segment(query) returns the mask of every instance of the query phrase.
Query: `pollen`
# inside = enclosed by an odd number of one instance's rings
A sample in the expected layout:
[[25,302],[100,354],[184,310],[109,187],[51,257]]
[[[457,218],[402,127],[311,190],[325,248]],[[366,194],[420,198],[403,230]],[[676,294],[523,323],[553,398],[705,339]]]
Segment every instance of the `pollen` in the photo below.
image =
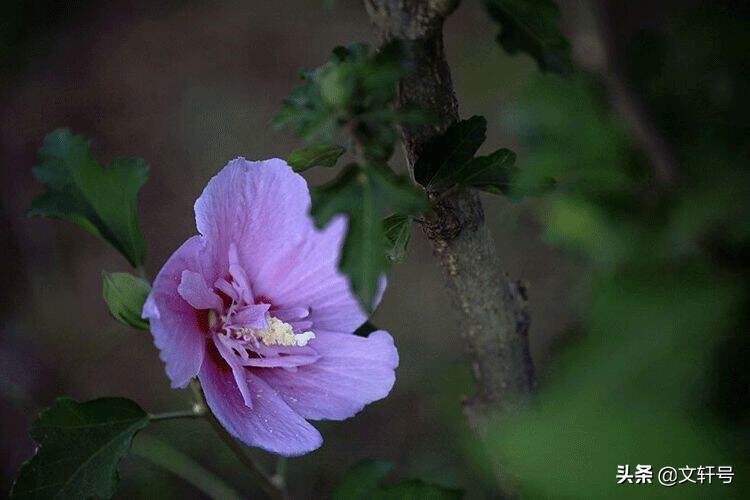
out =
[[291,324],[284,322],[274,317],[269,317],[267,321],[268,325],[267,328],[252,330],[257,339],[267,346],[306,346],[310,340],[315,339],[315,334],[310,331],[295,334]]

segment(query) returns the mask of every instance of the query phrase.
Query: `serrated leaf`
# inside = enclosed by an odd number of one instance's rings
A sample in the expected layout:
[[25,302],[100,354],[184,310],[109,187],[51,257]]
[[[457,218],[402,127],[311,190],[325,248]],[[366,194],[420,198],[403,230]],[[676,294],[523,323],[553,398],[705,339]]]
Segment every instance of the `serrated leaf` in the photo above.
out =
[[420,115],[412,110],[396,111],[392,106],[396,90],[396,84],[407,72],[400,42],[393,40],[376,52],[364,44],[356,44],[346,47],[337,47],[328,63],[303,74],[304,84],[294,90],[284,102],[273,122],[276,126],[287,126],[308,143],[319,141],[331,143],[340,142],[341,136],[351,134],[362,147],[364,156],[370,160],[380,162],[387,160],[391,155],[398,137],[396,124],[424,121],[424,114]]
[[512,151],[502,148],[489,155],[474,158],[458,169],[454,176],[455,182],[462,185],[496,194],[507,194],[511,178],[514,171],[516,155]]
[[308,169],[316,166],[333,167],[338,159],[346,150],[342,146],[322,143],[324,144],[316,144],[295,150],[289,157],[288,162],[293,168],[295,172],[302,172]]
[[110,313],[115,319],[124,324],[138,329],[147,330],[149,326],[148,322],[141,318],[143,305],[151,288],[149,283],[141,278],[132,275],[128,273],[112,273],[102,272],[102,281],[103,297],[108,307]]
[[93,158],[88,142],[81,136],[74,135],[67,129],[59,129],[47,135],[39,152],[39,163],[33,169],[35,175],[47,188],[47,192],[33,200],[29,215],[57,218],[70,221],[113,245],[135,268],[143,263],[145,254],[145,242],[138,224],[137,201],[138,192],[147,179],[148,166],[140,159],[119,158],[112,161],[107,167],[103,167]]
[[332,500],[360,500],[371,499],[378,488],[379,483],[393,468],[393,464],[389,462],[377,460],[372,460],[368,459],[360,462],[350,468],[343,476],[339,484],[334,491],[332,495]]
[[419,480],[409,480],[397,484],[383,487],[375,491],[372,497],[375,500],[416,500],[420,499],[439,500],[455,500],[463,498],[463,491],[444,487]]
[[406,248],[410,239],[411,234],[412,218],[404,214],[395,214],[388,217],[383,221],[385,233],[388,244],[386,248],[386,254],[391,261],[399,263],[404,260],[406,253]]
[[503,27],[497,39],[503,48],[510,54],[525,52],[533,57],[541,70],[565,74],[572,70],[572,66],[569,41],[559,32],[558,23],[560,12],[558,6],[551,0],[485,0],[485,6],[490,16]]
[[325,226],[336,214],[348,215],[348,229],[339,266],[342,272],[348,276],[353,290],[366,310],[371,310],[378,292],[380,280],[389,266],[385,251],[386,238],[382,221],[383,212],[388,208],[405,213],[413,213],[426,209],[428,204],[423,192],[417,189],[405,178],[397,176],[386,167],[350,165],[333,182],[312,191],[312,206],[311,213],[319,227]]
[[445,132],[425,144],[414,167],[415,180],[427,189],[447,184],[456,170],[472,159],[474,155],[484,141],[486,132],[486,119],[481,116],[473,116],[468,119],[459,121],[450,126]]
[[148,415],[135,402],[122,398],[103,398],[81,403],[68,398],[60,398],[51,406],[43,411],[31,428],[30,435],[38,445],[36,455],[22,466],[11,492],[12,499],[50,499],[109,498],[113,496],[118,479],[117,467],[122,457],[128,452],[133,436],[149,423]]

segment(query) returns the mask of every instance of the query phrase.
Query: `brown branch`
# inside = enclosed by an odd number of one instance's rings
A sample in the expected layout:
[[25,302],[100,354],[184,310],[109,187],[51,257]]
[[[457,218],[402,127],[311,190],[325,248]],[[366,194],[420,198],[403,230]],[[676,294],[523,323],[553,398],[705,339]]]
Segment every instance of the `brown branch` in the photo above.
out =
[[[483,208],[476,192],[461,189],[450,192],[430,193],[436,208],[421,221],[422,228],[432,244],[434,253],[443,271],[448,288],[461,313],[459,332],[465,343],[477,386],[477,395],[464,408],[473,426],[480,424],[482,417],[501,411],[513,410],[534,387],[534,371],[529,351],[527,334],[529,322],[524,288],[501,272],[501,265],[492,238],[485,225]],[[417,107],[432,113],[438,121],[430,125],[403,129],[402,135],[410,171],[426,142],[458,119],[458,107],[451,80],[450,70],[444,55],[442,35],[443,20],[457,7],[458,0],[365,0],[365,5],[383,40],[400,39],[406,44],[413,72],[399,83],[397,105]]]
[[653,122],[639,95],[630,86],[619,63],[620,57],[613,42],[612,24],[617,21],[612,18],[610,2],[600,1],[587,3],[594,16],[594,30],[602,45],[603,50],[600,57],[585,59],[579,58],[579,62],[589,70],[599,73],[606,88],[612,107],[623,120],[636,144],[646,157],[652,170],[654,179],[659,186],[668,188],[676,186],[679,176],[679,167],[670,146]]

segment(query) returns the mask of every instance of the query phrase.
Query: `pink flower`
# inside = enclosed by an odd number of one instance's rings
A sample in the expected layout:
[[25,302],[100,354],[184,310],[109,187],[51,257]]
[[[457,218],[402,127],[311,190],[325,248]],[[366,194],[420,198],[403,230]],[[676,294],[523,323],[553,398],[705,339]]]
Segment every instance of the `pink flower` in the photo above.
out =
[[378,330],[366,338],[351,334],[367,317],[337,267],[346,225],[345,218],[338,218],[322,231],[316,230],[309,215],[310,197],[305,180],[280,159],[252,162],[239,158],[232,161],[211,180],[195,204],[196,222],[200,235],[191,237],[171,256],[157,276],[142,315],[149,320],[154,339],[174,388],[185,387],[193,377],[198,376],[212,412],[227,430],[244,443],[286,456],[301,455],[322,445],[322,436],[306,419],[345,419],[357,413],[367,404],[386,396],[394,384],[398,355],[390,334]]

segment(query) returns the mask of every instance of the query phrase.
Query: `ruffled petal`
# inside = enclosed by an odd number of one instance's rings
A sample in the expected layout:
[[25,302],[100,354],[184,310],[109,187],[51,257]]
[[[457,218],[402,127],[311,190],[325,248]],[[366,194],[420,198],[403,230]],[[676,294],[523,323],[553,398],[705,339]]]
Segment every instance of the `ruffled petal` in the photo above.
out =
[[[249,408],[253,408],[253,403],[250,389],[247,383],[246,370],[242,364],[242,357],[237,355],[229,344],[229,338],[214,333],[213,337],[214,345],[225,362],[230,367],[235,383],[235,387],[239,390],[245,405]],[[241,345],[240,349],[245,352]]]
[[253,274],[256,293],[270,297],[278,308],[283,309],[309,307],[309,316],[304,319],[313,321],[313,328],[344,333],[351,333],[365,321],[367,316],[352,291],[348,279],[338,271],[338,265],[342,245],[346,232],[346,221],[344,217],[338,217],[322,231],[311,229],[304,240],[286,253],[275,268],[265,268],[258,274]]
[[398,365],[398,354],[391,336],[386,331],[374,331],[366,338],[353,335],[319,331],[318,337],[309,343],[321,356],[315,363],[298,367],[295,372],[279,369],[268,369],[262,372],[263,378],[280,393],[288,405],[305,418],[341,420],[352,416],[360,411],[367,404],[385,397],[390,392],[395,380],[395,369]]
[[234,380],[231,371],[213,349],[207,355],[199,376],[208,405],[221,424],[234,436],[246,444],[259,447],[271,452],[286,456],[298,456],[316,449],[322,444],[322,437],[316,429],[287,405],[275,391],[259,377],[247,370],[247,382],[253,397],[253,409],[246,406]]
[[310,199],[306,181],[281,159],[274,159],[253,162],[238,158],[229,162],[217,175],[212,178],[195,204],[196,223],[199,232],[206,237],[211,251],[215,274],[210,282],[223,277],[229,266],[230,248],[236,244],[239,263],[252,280],[262,268],[277,266],[277,256],[285,255],[305,237],[313,224],[308,214]]
[[200,256],[204,249],[204,242],[201,237],[196,236],[187,240],[168,260],[155,279],[150,293],[144,305],[143,318],[149,320],[156,347],[160,350],[160,356],[166,365],[166,372],[171,381],[172,388],[184,388],[193,377],[197,375],[203,361],[205,349],[205,333],[201,327],[197,311],[177,291],[182,279],[183,271],[198,272]]
[[200,310],[212,309],[217,311],[221,311],[223,305],[221,299],[209,288],[201,274],[188,270],[182,271],[180,283],[177,288],[178,294],[194,308]]

